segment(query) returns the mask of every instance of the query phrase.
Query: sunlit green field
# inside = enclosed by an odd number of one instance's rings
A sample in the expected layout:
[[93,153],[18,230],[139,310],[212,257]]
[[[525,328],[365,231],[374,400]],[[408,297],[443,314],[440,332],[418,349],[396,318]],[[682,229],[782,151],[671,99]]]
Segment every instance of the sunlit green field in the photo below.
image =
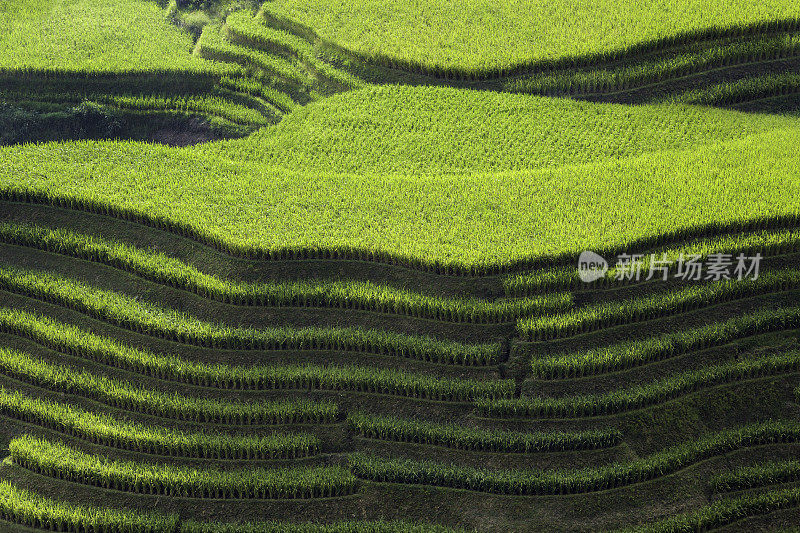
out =
[[0,4],[0,68],[15,71],[46,70],[75,71],[88,73],[163,70],[191,70],[214,69],[214,65],[192,56],[193,45],[190,38],[168,22],[162,9],[154,2],[143,0],[126,0],[122,2],[107,2],[103,0],[59,0],[52,2],[37,0],[2,0]]
[[479,0],[366,2],[310,0],[0,0],[0,533],[364,533],[785,531],[800,522],[800,351],[800,4],[789,0],[540,2]]
[[707,32],[723,32],[732,28],[775,26],[777,21],[798,21],[800,6],[783,0],[687,1],[652,0],[633,2],[622,0],[541,2],[526,0],[499,2],[488,0],[425,1],[413,0],[378,1],[276,0],[265,4],[263,10],[268,14],[289,19],[312,28],[327,40],[361,55],[394,64],[445,72],[493,71],[502,73],[523,65],[549,61],[608,56],[660,41],[684,41],[687,34]]
[[128,143],[86,142],[3,148],[4,167],[0,171],[0,185],[6,190],[30,189],[56,196],[85,198],[183,222],[233,244],[269,249],[296,248],[372,249],[425,262],[470,266],[496,264],[532,257],[576,253],[585,248],[608,248],[684,228],[792,215],[798,211],[800,183],[795,178],[799,126],[796,119],[698,108],[665,106],[638,108],[438,89],[385,88],[348,93],[299,110],[279,124],[245,139],[180,149]]

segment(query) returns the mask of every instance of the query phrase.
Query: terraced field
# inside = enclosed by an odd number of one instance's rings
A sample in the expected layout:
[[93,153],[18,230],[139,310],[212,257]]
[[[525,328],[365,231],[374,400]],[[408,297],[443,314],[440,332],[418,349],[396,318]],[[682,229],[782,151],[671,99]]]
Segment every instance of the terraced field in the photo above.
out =
[[[800,8],[792,2],[554,2],[370,2],[78,0],[0,0],[0,456],[0,532],[172,533],[538,531],[786,531],[800,524],[800,126]],[[582,251],[642,255],[643,277],[616,265],[590,283],[575,269]],[[758,276],[679,278],[687,259],[735,262],[760,254]]]

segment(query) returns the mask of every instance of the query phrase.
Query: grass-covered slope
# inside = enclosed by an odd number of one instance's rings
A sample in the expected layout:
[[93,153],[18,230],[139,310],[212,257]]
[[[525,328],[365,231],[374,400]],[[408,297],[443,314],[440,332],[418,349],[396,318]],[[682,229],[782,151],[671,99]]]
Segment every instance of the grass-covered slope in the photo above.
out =
[[267,128],[244,140],[208,145],[202,150],[232,159],[258,161],[277,168],[312,172],[435,176],[441,174],[468,174],[531,170],[630,158],[653,152],[685,148],[696,149],[712,143],[737,139],[797,124],[795,119],[765,115],[756,116],[691,106],[665,105],[636,107],[436,87],[379,86],[336,96],[292,113],[274,128]]
[[[320,256],[320,250],[337,250],[341,256],[399,260],[410,265],[452,265],[458,268],[489,270],[535,257],[577,253],[588,248],[607,249],[669,233],[710,226],[735,226],[756,221],[751,229],[760,229],[767,218],[796,216],[798,211],[797,146],[800,129],[793,118],[755,116],[693,108],[632,108],[512,96],[500,96],[450,89],[387,88],[352,92],[317,107],[307,108],[287,123],[235,144],[211,144],[187,150],[131,143],[84,142],[1,148],[0,188],[6,191],[30,191],[53,198],[72,198],[66,205],[103,204],[103,210],[134,212],[165,225],[183,225],[228,249],[260,249],[266,256],[289,250],[303,250],[306,257]],[[393,126],[383,129],[369,125],[378,115],[380,124]]]
[[140,71],[189,70],[193,71],[214,70],[217,66],[192,55],[193,46],[190,36],[169,23],[158,3],[146,0],[125,0],[110,2],[102,0],[4,0],[0,5],[0,71],[43,71],[80,72],[90,74]]
[[[799,7],[787,1],[551,2],[465,0],[385,3],[319,0],[215,0],[0,0],[0,144],[0,186],[0,531],[97,533],[444,532],[455,526],[472,531],[616,531],[774,530],[800,522],[800,348],[800,202]],[[645,254],[644,274],[658,257],[762,255],[758,279],[680,281],[673,265],[665,278],[617,280],[614,266],[595,284],[579,280],[575,256],[588,247],[611,259],[621,251]],[[187,126],[192,140],[228,138],[183,149],[109,138],[159,139],[152,129],[180,135]]]
[[782,0],[759,2],[749,0],[700,2],[694,1],[674,2],[659,0],[632,3],[621,0],[605,0],[590,2],[537,2],[522,0],[498,3],[487,0],[469,0],[425,2],[401,0],[395,2],[315,0],[307,3],[296,0],[275,0],[264,5],[265,14],[307,27],[326,40],[366,58],[392,66],[469,77],[486,73],[513,71],[523,65],[579,59],[611,57],[632,49],[684,41],[687,35],[702,34],[739,33],[744,28],[774,28],[781,22],[797,21],[800,11],[796,4]]

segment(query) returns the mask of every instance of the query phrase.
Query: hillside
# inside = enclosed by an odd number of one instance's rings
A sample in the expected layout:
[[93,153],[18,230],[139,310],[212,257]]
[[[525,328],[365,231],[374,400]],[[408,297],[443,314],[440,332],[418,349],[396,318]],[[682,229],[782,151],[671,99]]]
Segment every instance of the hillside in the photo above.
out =
[[[798,9],[792,2],[555,2],[368,2],[77,0],[0,2],[0,532],[180,533],[368,533],[586,531],[787,531],[800,524],[800,277],[800,99]],[[600,254],[610,267],[588,282],[578,259],[588,249]],[[640,255],[640,276],[615,260]]]

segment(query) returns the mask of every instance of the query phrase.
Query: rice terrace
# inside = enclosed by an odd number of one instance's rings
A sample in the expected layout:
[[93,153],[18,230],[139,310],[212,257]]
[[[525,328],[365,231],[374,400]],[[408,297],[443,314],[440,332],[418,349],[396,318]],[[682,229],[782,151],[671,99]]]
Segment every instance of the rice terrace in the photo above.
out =
[[795,0],[47,0],[0,0],[0,532],[144,533],[753,532],[800,531],[800,3]]

